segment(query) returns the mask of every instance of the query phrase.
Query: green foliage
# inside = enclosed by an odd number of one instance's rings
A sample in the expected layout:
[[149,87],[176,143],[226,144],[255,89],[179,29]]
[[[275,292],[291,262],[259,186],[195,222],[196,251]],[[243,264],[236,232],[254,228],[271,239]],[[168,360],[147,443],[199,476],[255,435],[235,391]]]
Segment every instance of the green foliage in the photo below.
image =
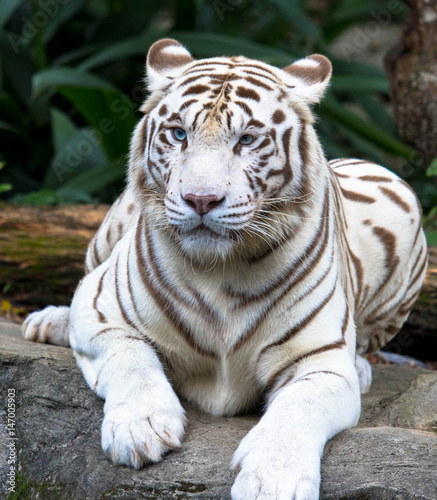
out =
[[[4,192],[9,191],[12,189],[12,185],[7,183],[0,183],[0,193]],[[5,162],[0,162],[0,170],[4,168],[5,164]]]
[[[241,54],[281,66],[288,65],[297,58],[315,52],[326,54],[333,62],[334,74],[329,94],[320,107],[319,133],[328,157],[359,156],[387,164],[387,154],[403,159],[410,159],[415,153],[396,137],[394,124],[383,104],[388,101],[388,87],[384,71],[373,66],[348,60],[351,51],[359,52],[360,47],[348,47],[343,59],[330,54],[330,45],[345,31],[358,22],[370,22],[372,12],[387,12],[387,1],[342,0],[313,2],[310,9],[300,0],[162,0],[158,2],[145,2],[141,0],[11,0],[3,3],[0,12],[0,159],[7,164],[0,174],[0,190],[14,196],[16,200],[31,203],[61,203],[100,200],[110,201],[123,187],[130,134],[139,116],[137,110],[144,98],[144,60],[149,46],[159,37],[173,37],[184,43],[196,58]],[[396,14],[389,13],[391,23]]]

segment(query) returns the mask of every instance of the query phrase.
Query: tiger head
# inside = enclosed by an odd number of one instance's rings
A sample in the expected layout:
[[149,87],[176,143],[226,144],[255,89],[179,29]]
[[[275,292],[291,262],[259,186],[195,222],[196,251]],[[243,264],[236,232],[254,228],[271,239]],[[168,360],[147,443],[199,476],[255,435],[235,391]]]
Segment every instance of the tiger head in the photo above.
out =
[[311,203],[317,180],[323,173],[324,158],[312,125],[313,120],[309,105],[320,101],[331,75],[331,63],[322,55],[313,55],[281,69],[243,57],[220,57],[195,61],[184,47],[176,41],[164,38],[150,48],[147,59],[147,82],[150,95],[141,109],[145,114],[135,131],[131,144],[129,183],[141,205],[155,208],[156,225],[169,231],[179,244],[184,253],[202,261],[227,258],[237,252],[256,253],[285,237],[303,219],[299,216]]

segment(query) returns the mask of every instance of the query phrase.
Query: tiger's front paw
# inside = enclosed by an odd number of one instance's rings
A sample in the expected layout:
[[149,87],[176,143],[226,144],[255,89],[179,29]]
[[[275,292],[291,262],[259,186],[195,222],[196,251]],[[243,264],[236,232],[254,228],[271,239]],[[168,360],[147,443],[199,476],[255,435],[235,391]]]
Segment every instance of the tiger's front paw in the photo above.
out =
[[152,412],[143,411],[136,406],[122,405],[107,413],[102,424],[102,447],[107,457],[111,459],[114,464],[124,465],[139,469],[148,463],[160,461],[165,453],[180,446],[184,430],[185,419],[183,407],[180,405],[170,410],[159,410]]
[[240,470],[231,491],[232,500],[318,500],[320,484],[320,454],[311,443],[307,448],[303,439],[295,440],[291,443],[287,443],[271,433],[255,427],[243,440],[233,457],[232,468],[239,468]]
[[22,326],[22,334],[26,340],[43,343],[48,343],[60,346],[69,346],[69,335],[68,331],[69,325],[69,316],[70,308],[65,306],[49,306],[44,309],[33,313],[28,316]]

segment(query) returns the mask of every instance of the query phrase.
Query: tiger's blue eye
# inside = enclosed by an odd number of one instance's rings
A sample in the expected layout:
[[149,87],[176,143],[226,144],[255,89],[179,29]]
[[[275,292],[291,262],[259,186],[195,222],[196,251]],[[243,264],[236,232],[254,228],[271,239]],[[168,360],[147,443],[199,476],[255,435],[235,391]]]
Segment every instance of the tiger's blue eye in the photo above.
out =
[[172,128],[172,133],[174,138],[179,141],[184,141],[186,138],[186,133],[182,128],[176,127],[178,128]]
[[239,142],[243,145],[248,145],[252,143],[255,139],[255,138],[253,135],[249,134],[245,134],[240,137]]

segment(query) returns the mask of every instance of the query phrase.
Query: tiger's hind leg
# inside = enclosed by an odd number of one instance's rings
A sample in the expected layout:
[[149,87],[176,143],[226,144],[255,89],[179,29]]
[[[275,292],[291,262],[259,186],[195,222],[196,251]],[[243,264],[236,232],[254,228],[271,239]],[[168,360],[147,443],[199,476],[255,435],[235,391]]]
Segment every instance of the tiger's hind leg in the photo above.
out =
[[366,359],[361,356],[357,355],[355,363],[356,369],[358,375],[360,390],[361,394],[367,393],[370,388],[372,380],[372,371],[370,363]]
[[22,326],[22,333],[25,339],[36,342],[47,343],[68,347],[70,346],[69,339],[69,318],[70,308],[65,306],[49,306],[44,309],[33,313],[28,316]]

